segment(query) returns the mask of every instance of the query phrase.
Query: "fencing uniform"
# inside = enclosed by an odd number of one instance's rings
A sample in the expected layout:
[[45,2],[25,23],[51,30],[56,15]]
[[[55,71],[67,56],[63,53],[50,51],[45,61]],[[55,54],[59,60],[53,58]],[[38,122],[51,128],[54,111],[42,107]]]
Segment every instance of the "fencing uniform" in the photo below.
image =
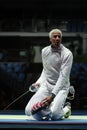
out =
[[[70,73],[72,65],[73,57],[72,52],[61,43],[59,48],[54,48],[50,45],[42,49],[42,57],[43,69],[40,78],[35,82],[40,83],[40,87],[36,93],[32,96],[25,109],[25,111],[26,115],[30,115],[32,114],[31,111],[32,106],[37,102],[41,101],[42,100],[48,96],[52,93],[56,95],[54,99],[50,105],[47,111],[49,111],[51,116],[53,119],[57,119],[61,118],[64,114],[64,112],[63,108],[69,91],[70,83]],[[44,111],[42,114],[43,115]]]

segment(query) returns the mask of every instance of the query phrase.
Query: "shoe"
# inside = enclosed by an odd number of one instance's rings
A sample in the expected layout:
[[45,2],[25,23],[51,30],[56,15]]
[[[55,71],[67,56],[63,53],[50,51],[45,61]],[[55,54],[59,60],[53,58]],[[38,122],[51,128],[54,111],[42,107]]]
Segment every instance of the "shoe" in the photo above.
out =
[[50,116],[48,115],[46,116],[45,116],[41,119],[47,121],[51,120]]
[[46,108],[42,110],[43,115],[42,119],[44,120],[48,120],[46,121],[51,120],[51,112],[49,108]]
[[68,118],[71,114],[71,103],[68,102],[64,105],[69,109],[64,116],[64,118]]

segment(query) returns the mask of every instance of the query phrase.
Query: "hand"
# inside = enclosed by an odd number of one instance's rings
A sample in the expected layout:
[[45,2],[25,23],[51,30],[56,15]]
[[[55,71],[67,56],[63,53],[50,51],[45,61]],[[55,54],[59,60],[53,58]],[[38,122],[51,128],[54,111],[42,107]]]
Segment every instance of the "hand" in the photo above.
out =
[[41,102],[37,102],[37,103],[33,105],[31,112],[33,114],[37,113],[39,111],[43,108],[43,105],[42,100]]
[[36,92],[40,86],[40,84],[39,83],[35,83],[30,86],[29,87],[29,91],[32,92]]
[[33,83],[32,86],[36,87],[40,87],[40,83]]
[[31,112],[33,114],[37,113],[39,111],[44,108],[49,107],[49,106],[53,99],[52,96],[48,96],[48,97],[41,101],[42,102],[37,102],[37,103],[33,105]]
[[47,106],[48,107],[51,103],[53,101],[53,97],[51,96],[46,97],[43,101],[42,101],[44,106]]

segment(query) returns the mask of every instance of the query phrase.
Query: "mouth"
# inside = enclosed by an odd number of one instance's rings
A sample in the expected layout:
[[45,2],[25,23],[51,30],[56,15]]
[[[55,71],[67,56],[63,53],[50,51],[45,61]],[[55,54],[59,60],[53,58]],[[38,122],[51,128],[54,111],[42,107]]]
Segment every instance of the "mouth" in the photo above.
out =
[[59,46],[59,42],[56,42],[55,45],[56,46],[58,47]]
[[53,44],[52,47],[54,48],[58,48],[59,46],[59,44]]

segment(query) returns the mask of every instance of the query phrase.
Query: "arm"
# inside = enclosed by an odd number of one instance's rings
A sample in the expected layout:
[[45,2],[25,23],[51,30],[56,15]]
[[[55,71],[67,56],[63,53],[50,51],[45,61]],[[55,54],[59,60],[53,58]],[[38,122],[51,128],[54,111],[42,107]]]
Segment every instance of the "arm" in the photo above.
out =
[[69,55],[65,55],[65,57],[63,59],[60,71],[60,74],[55,86],[52,92],[52,93],[56,95],[57,94],[59,90],[63,88],[64,85],[65,87],[65,83],[66,85],[69,81],[69,78],[72,65],[73,60],[73,56],[72,53],[67,54]]
[[61,70],[60,71],[60,75],[54,88],[50,96],[46,97],[43,101],[43,105],[45,106],[49,106],[50,104],[53,100],[57,94],[60,89],[66,84],[67,81],[68,83],[69,78],[72,65],[73,57],[72,53],[70,53],[70,54],[66,56],[62,62]]

